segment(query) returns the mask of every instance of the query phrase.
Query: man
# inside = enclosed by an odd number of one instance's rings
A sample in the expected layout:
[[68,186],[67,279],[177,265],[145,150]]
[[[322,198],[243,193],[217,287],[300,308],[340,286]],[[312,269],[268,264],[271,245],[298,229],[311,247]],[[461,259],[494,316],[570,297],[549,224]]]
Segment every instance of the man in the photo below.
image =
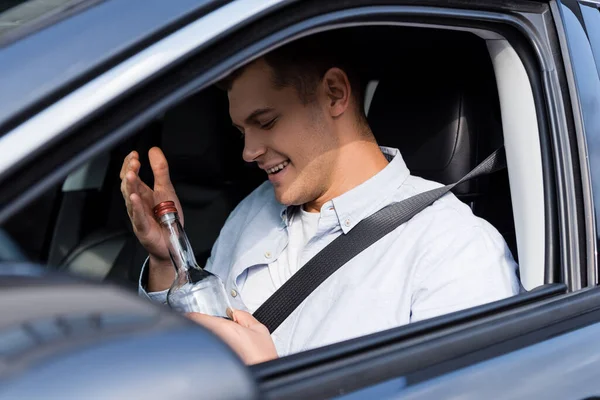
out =
[[[474,216],[469,208],[451,194],[445,196],[350,261],[316,289],[272,335],[251,314],[304,264],[339,235],[347,233],[362,220],[390,203],[397,202],[441,185],[411,175],[397,149],[379,147],[368,125],[362,106],[362,89],[350,66],[315,39],[305,39],[272,52],[237,71],[225,80],[231,119],[244,137],[243,158],[264,170],[269,179],[242,201],[230,215],[214,245],[206,268],[222,278],[235,310],[228,310],[234,322],[199,314],[189,314],[190,318],[212,330],[231,346],[249,364],[367,334],[511,296],[520,291],[516,265],[501,235],[488,223]],[[148,282],[140,282],[140,293],[160,302],[165,302],[166,291],[174,279],[174,273],[159,227],[152,214],[152,207],[160,201],[175,200],[183,222],[183,213],[169,178],[167,162],[159,148],[148,151],[155,182],[152,190],[139,179],[140,161],[135,151],[125,158],[121,172],[122,190],[135,233],[148,252]]]

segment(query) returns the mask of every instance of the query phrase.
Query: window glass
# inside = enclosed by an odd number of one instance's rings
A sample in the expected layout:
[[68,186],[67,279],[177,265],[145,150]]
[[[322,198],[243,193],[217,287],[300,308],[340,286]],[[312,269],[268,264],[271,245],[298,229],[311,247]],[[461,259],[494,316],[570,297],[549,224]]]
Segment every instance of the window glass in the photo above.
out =
[[[305,82],[275,86],[271,70],[263,64],[252,64],[240,72],[227,94],[222,88],[208,87],[169,109],[127,140],[69,175],[54,192],[57,198],[44,219],[36,217],[37,203],[23,212],[4,228],[24,247],[40,220],[39,243],[29,252],[48,265],[99,280],[122,280],[136,290],[147,254],[134,236],[121,192],[119,172],[126,156],[135,149],[140,157],[140,179],[153,188],[148,152],[154,145],[161,148],[168,162],[170,176],[185,219],[185,229],[199,264],[221,278],[232,307],[255,312],[265,300],[328,244],[383,207],[461,178],[496,149],[503,136],[498,90],[492,62],[485,40],[464,32],[431,31],[416,45],[424,30],[375,27],[359,43],[361,51],[371,55],[354,62],[369,62],[352,70],[352,66],[339,64],[351,73],[332,72],[336,87],[327,100],[306,104],[324,91],[302,98]],[[425,213],[416,216],[409,228],[396,230],[347,263],[311,295],[273,337],[281,356],[501,300],[520,293],[512,205],[506,169],[466,184]],[[333,103],[345,89],[350,99],[353,84],[346,85],[344,77],[359,88],[368,83],[367,96],[355,95],[357,104],[368,102],[368,119],[364,120],[359,107],[335,108],[347,114],[330,115],[318,105]],[[383,37],[406,58],[399,64],[383,47],[373,52],[373,44]],[[323,185],[334,193],[322,204],[318,203]],[[163,290],[143,284],[158,302]],[[354,44],[364,31],[355,30],[345,41]],[[314,54],[315,42],[293,50]],[[312,62],[326,62],[331,46],[324,46],[324,54]],[[148,211],[161,199],[145,196]],[[31,226],[21,227],[19,218],[29,218]],[[315,208],[302,210],[293,206],[311,204]],[[242,139],[232,122],[245,133]],[[333,182],[344,182],[345,187],[337,188]],[[441,68],[440,61],[454,60]],[[283,184],[264,184],[266,179]],[[248,202],[243,200],[258,187]]]

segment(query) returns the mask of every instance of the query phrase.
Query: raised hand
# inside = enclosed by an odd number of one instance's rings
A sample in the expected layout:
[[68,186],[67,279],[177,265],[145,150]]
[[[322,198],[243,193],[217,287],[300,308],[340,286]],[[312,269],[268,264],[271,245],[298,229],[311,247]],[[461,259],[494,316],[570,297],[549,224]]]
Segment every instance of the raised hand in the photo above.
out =
[[132,224],[134,232],[139,241],[149,254],[151,264],[170,265],[170,260],[167,248],[162,237],[160,225],[154,217],[153,207],[160,202],[169,200],[174,201],[179,213],[179,217],[182,225],[184,221],[182,209],[170,179],[168,164],[166,159],[160,148],[152,147],[148,153],[151,167],[154,177],[154,185],[152,189],[140,179],[139,174],[141,165],[138,153],[133,151],[125,157],[120,173],[121,189],[126,205],[128,214]]

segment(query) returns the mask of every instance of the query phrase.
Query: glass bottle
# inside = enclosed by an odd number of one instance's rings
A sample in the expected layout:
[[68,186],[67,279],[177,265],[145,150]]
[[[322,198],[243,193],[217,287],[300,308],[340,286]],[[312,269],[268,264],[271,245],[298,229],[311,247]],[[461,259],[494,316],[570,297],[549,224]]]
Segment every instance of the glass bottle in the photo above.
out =
[[176,271],[176,277],[167,294],[168,305],[173,309],[179,312],[199,312],[205,314],[227,318],[226,311],[230,304],[222,281],[215,275],[198,266],[187,236],[180,222],[177,210],[173,201],[164,201],[154,207],[154,214],[162,229],[163,238],[168,246],[169,254]]

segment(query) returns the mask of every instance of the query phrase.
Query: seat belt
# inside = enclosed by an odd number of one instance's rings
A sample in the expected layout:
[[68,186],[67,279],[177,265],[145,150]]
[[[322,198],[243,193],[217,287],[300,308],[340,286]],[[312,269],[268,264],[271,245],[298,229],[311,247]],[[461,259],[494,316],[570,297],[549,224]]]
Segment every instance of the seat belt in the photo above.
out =
[[487,158],[459,181],[449,185],[424,192],[399,202],[393,203],[387,206],[359,222],[351,231],[338,237],[313,257],[258,308],[253,315],[259,321],[267,327],[272,334],[280,325],[317,287],[336,271],[357,255],[439,199],[458,185],[469,180],[506,168],[506,162],[504,146],[495,151]]

